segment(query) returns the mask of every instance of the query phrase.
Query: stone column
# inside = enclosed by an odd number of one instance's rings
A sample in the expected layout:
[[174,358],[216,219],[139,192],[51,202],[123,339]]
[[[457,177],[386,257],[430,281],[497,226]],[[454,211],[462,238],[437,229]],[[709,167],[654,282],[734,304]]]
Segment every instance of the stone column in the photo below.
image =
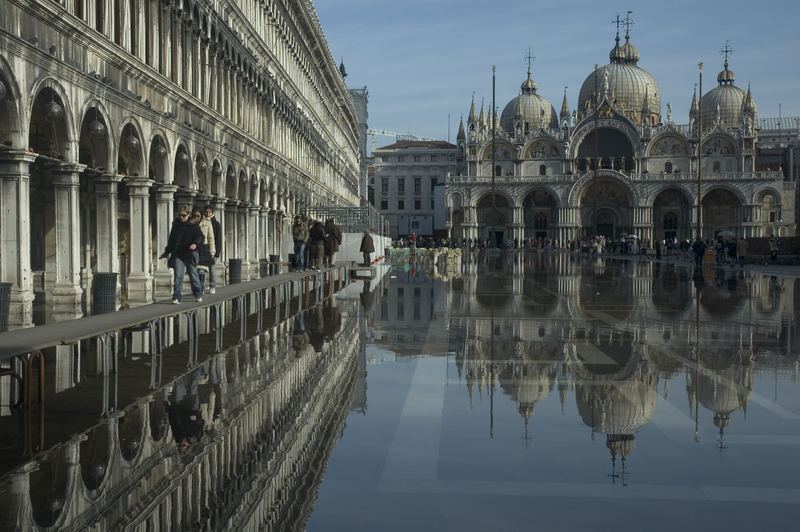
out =
[[94,186],[96,205],[96,214],[97,272],[119,272],[118,227],[118,185],[122,178],[113,174],[105,174],[98,179],[94,181]]
[[30,175],[29,166],[35,160],[35,156],[23,151],[0,152],[0,245],[3,249],[0,253],[0,282],[12,283],[8,325],[10,329],[32,326],[32,308],[33,296],[30,243]]
[[226,215],[222,227],[225,236],[226,248],[225,246],[226,254],[225,259],[228,260],[232,258],[241,258],[239,254],[238,239],[238,232],[237,228],[238,224],[237,208],[240,202],[235,200],[228,200],[227,203]]
[[224,198],[214,198],[209,202],[214,210],[214,217],[221,226],[221,248],[219,243],[215,243],[219,256],[216,260],[214,267],[217,275],[217,286],[223,286],[225,282],[225,262],[228,252],[228,244],[226,240],[225,213],[225,208],[226,202]]
[[237,222],[236,226],[237,232],[237,249],[238,257],[242,259],[242,280],[250,279],[249,272],[250,252],[249,243],[252,238],[251,232],[252,228],[250,225],[249,215],[250,203],[241,203],[236,211]]
[[[155,255],[160,256],[166,247],[171,226],[174,216],[173,211],[174,195],[179,186],[168,184],[162,184],[154,187],[155,206],[156,206],[154,235]],[[157,260],[154,266],[154,294],[156,298],[166,298],[172,296],[173,282],[173,274],[167,265],[167,260]]]
[[268,227],[267,231],[268,235],[268,253],[271,255],[279,255],[279,251],[277,247],[278,240],[277,231],[277,225],[278,211],[270,208],[268,218]]
[[268,222],[269,210],[266,206],[259,209],[259,232],[258,251],[257,255],[259,259],[268,259],[269,251],[268,244],[269,246],[268,235]]
[[248,233],[249,255],[252,273],[251,278],[258,278],[259,268],[259,260],[262,256],[260,253],[261,227],[260,210],[262,209],[257,205],[254,204],[249,207],[249,229]]
[[81,303],[82,289],[80,285],[80,259],[79,176],[86,166],[75,164],[64,164],[53,171],[53,178],[55,205],[55,236],[56,243],[55,284],[51,292],[53,298],[52,317],[58,321],[78,318],[82,316]]
[[153,302],[153,292],[151,256],[151,239],[149,223],[149,191],[154,181],[141,177],[133,177],[126,180],[129,195],[130,217],[130,269],[128,281],[128,301],[131,306],[137,306]]

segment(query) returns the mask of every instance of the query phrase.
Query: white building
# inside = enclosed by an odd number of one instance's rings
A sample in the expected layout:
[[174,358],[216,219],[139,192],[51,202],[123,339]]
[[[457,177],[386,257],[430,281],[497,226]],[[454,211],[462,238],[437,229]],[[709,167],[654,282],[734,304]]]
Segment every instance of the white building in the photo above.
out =
[[413,233],[422,236],[433,236],[436,230],[446,230],[446,227],[435,227],[436,198],[438,186],[444,182],[447,175],[456,171],[457,146],[444,141],[427,141],[399,138],[396,143],[376,149],[373,153],[372,173],[370,179],[374,187],[374,205],[389,222],[389,234],[394,239],[405,237]]
[[94,272],[118,272],[123,296],[130,305],[145,304],[170,293],[173,273],[157,258],[165,246],[175,204],[214,205],[225,232],[223,259],[242,258],[244,278],[257,273],[259,260],[281,253],[291,215],[316,205],[358,205],[359,153],[358,119],[349,92],[332,57],[310,0],[4,0],[0,5],[0,280],[13,284],[10,327],[33,325],[34,298],[48,320],[76,318],[87,311]]

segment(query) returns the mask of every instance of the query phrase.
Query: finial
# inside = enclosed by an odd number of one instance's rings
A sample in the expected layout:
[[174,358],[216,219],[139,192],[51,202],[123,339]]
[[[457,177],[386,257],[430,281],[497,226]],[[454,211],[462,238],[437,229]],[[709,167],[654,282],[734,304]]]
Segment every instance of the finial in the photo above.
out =
[[621,19],[619,14],[617,14],[615,19],[610,22],[614,23],[616,26],[616,35],[615,40],[618,44],[620,40],[619,34],[619,30],[622,23],[622,19]]
[[528,52],[525,57],[527,61],[528,68],[527,73],[528,79],[531,79],[532,65],[532,63],[535,59],[535,55],[532,54],[532,50],[530,46],[529,47]]
[[729,45],[729,41],[727,39],[725,45],[720,51],[721,55],[723,55],[724,59],[724,66],[727,70],[728,66],[728,60],[730,55],[732,55],[733,51],[730,47]]
[[628,10],[625,17],[624,24],[626,28],[626,32],[625,35],[626,41],[630,39],[630,30],[634,23],[630,15],[634,12],[630,10]]

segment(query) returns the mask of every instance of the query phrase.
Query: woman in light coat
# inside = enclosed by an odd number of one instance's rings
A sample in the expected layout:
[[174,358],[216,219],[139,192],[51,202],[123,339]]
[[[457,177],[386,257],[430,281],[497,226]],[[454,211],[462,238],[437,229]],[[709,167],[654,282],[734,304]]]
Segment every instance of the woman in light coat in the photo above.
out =
[[204,237],[204,244],[198,249],[199,259],[198,269],[201,289],[203,288],[206,275],[213,266],[215,262],[214,258],[216,249],[215,246],[215,238],[213,226],[210,220],[204,217],[199,209],[195,209],[192,214],[192,221],[199,226],[199,228]]

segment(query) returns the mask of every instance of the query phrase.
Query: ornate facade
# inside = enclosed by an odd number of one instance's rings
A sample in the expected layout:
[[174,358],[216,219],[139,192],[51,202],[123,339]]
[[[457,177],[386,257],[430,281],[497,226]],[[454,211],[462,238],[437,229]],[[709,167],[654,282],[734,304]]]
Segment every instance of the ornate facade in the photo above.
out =
[[[88,311],[93,272],[118,272],[122,293],[130,305],[144,304],[169,291],[173,278],[164,261],[155,260],[165,244],[176,204],[214,205],[225,234],[223,259],[242,258],[244,277],[257,273],[259,260],[280,254],[289,216],[316,205],[358,205],[359,153],[357,116],[348,90],[332,57],[310,0],[7,0],[0,7],[0,242],[0,281],[13,283],[10,326],[19,327],[50,319],[72,319]],[[34,320],[33,307],[45,310]]]
[[539,93],[530,69],[518,95],[502,110],[493,136],[491,113],[477,112],[474,97],[465,128],[462,120],[457,138],[462,171],[447,180],[448,223],[453,239],[480,238],[500,243],[514,239],[549,238],[561,242],[593,234],[617,237],[626,232],[649,242],[668,237],[691,238],[696,230],[698,147],[702,133],[701,233],[707,238],[724,229],[743,237],[796,234],[793,166],[763,170],[758,160],[759,132],[754,94],[737,86],[727,56],[714,88],[699,97],[694,95],[687,124],[675,123],[669,103],[662,117],[660,91],[654,77],[638,65],[640,56],[626,32],[624,45],[618,33],[608,63],[588,75],[580,90],[577,108],[570,112],[566,91],[559,112]]

